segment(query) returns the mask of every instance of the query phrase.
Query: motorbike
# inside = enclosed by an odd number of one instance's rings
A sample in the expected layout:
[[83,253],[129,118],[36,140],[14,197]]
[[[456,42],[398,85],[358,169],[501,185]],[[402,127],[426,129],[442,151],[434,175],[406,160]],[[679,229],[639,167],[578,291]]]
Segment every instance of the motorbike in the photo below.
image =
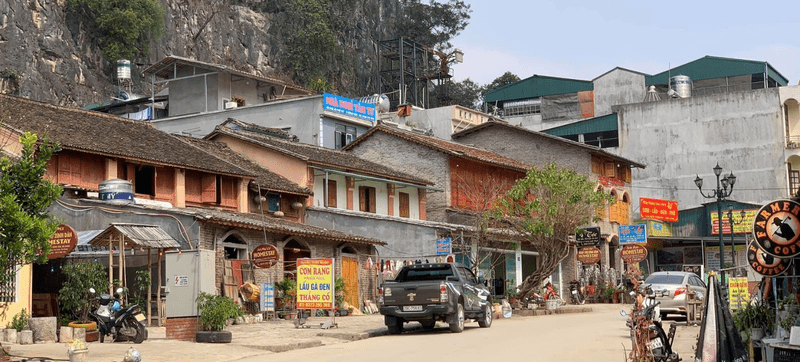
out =
[[[647,360],[650,355],[653,361],[660,362],[677,362],[681,360],[680,356],[672,350],[676,327],[674,323],[670,325],[668,334],[664,331],[660,315],[660,302],[656,301],[656,297],[666,295],[667,291],[655,291],[648,285],[638,288],[639,292],[631,291],[631,295],[634,299],[633,310],[626,324],[630,329],[632,348],[630,355],[631,360]],[[622,309],[620,313],[623,317],[628,315]]]
[[[113,342],[120,341],[132,341],[137,344],[142,343],[147,337],[147,330],[143,323],[145,317],[141,312],[140,308],[135,304],[125,308],[121,308],[119,295],[123,292],[123,288],[118,288],[114,296],[104,293],[93,298],[97,305],[97,309],[89,312],[90,318],[96,322],[99,330],[99,341],[103,343],[106,335],[110,335]],[[91,287],[89,292],[93,295],[97,292]]]
[[580,286],[580,282],[576,280],[571,281],[569,286],[571,294],[571,304],[581,305],[585,304],[586,299],[583,293],[583,288]]

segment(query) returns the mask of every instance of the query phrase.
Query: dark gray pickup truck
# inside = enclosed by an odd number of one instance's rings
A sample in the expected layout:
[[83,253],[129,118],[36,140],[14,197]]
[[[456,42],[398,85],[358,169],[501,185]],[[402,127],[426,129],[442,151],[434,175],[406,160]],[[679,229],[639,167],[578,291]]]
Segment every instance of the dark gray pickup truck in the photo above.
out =
[[473,319],[478,321],[480,327],[487,328],[492,325],[492,304],[486,300],[490,294],[483,281],[478,279],[466,266],[455,263],[428,263],[426,264],[416,264],[403,267],[394,280],[387,280],[381,286],[382,295],[380,305],[380,313],[385,316],[385,322],[390,334],[397,334],[403,331],[403,323],[411,321],[419,321],[425,329],[434,329],[436,321],[447,322],[452,332],[459,333],[463,331],[465,319]]

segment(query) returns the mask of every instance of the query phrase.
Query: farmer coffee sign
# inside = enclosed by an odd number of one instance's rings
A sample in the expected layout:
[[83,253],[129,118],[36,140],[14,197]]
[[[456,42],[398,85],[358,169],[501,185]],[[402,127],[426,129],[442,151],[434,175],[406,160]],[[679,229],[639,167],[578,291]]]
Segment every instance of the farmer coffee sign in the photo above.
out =
[[584,247],[579,250],[577,254],[577,260],[586,265],[595,264],[599,262],[601,258],[601,254],[599,249],[595,247]]
[[791,200],[775,200],[762,207],[757,213],[753,222],[753,232],[756,242],[761,249],[768,254],[780,258],[790,258],[800,254],[800,204]]
[[754,242],[752,242],[748,245],[747,254],[747,261],[750,266],[755,272],[764,276],[776,276],[782,274],[788,270],[792,263],[793,258],[781,258],[775,257],[767,253]]
[[275,246],[271,245],[260,245],[253,250],[252,254],[251,259],[254,265],[259,268],[269,268],[276,264],[279,259],[279,255],[278,250]]
[[51,247],[50,252],[47,257],[50,259],[55,259],[63,257],[70,253],[75,247],[77,243],[77,235],[74,229],[67,225],[63,224],[58,226],[56,231],[51,237],[49,241]]
[[598,246],[600,241],[600,227],[587,227],[580,230],[576,233],[576,242],[579,247]]

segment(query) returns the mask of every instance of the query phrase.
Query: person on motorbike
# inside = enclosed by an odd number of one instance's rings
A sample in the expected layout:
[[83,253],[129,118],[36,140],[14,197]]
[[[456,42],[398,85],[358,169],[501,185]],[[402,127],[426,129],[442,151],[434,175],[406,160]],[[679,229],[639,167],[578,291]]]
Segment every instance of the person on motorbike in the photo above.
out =
[[544,298],[545,301],[549,299],[551,297],[557,297],[558,295],[554,289],[551,282],[548,282],[545,287]]

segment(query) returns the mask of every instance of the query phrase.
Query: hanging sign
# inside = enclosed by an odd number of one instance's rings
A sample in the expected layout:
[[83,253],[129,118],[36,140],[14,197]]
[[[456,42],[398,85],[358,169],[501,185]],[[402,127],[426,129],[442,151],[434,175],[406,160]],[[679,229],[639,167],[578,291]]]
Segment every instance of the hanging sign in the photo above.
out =
[[660,220],[670,222],[678,222],[678,206],[677,201],[645,198],[640,198],[640,213],[642,218]]
[[75,247],[77,243],[77,234],[74,229],[67,225],[63,224],[58,226],[56,231],[51,237],[49,241],[51,248],[49,254],[47,255],[48,259],[55,259],[63,257],[70,253]]
[[261,311],[275,311],[274,296],[274,283],[261,283],[261,291],[260,296],[261,298],[260,303],[261,307]]
[[647,257],[648,251],[644,246],[640,245],[625,245],[622,250],[620,254],[621,259],[627,263],[635,263],[639,262],[643,260]]
[[769,254],[780,258],[793,257],[800,254],[800,203],[790,200],[775,200],[762,207],[757,213],[753,223],[753,233],[757,243],[763,251]]
[[782,274],[788,270],[791,265],[793,258],[780,258],[772,256],[759,247],[757,243],[751,242],[748,247],[747,254],[747,261],[750,266],[755,272],[764,276],[774,276]]
[[297,309],[334,309],[334,270],[333,259],[297,259]]
[[279,259],[279,254],[278,250],[275,246],[266,244],[268,245],[260,245],[254,249],[251,255],[251,259],[254,265],[258,268],[269,268],[275,265]]
[[452,251],[452,247],[451,238],[445,238],[441,240],[436,240],[436,255],[447,255],[451,253]]
[[580,247],[591,246],[598,246],[600,241],[600,227],[588,227],[582,229],[577,232],[575,236],[577,245]]
[[586,265],[595,264],[599,262],[601,258],[601,254],[599,249],[595,247],[585,247],[578,250],[577,256],[577,260]]

